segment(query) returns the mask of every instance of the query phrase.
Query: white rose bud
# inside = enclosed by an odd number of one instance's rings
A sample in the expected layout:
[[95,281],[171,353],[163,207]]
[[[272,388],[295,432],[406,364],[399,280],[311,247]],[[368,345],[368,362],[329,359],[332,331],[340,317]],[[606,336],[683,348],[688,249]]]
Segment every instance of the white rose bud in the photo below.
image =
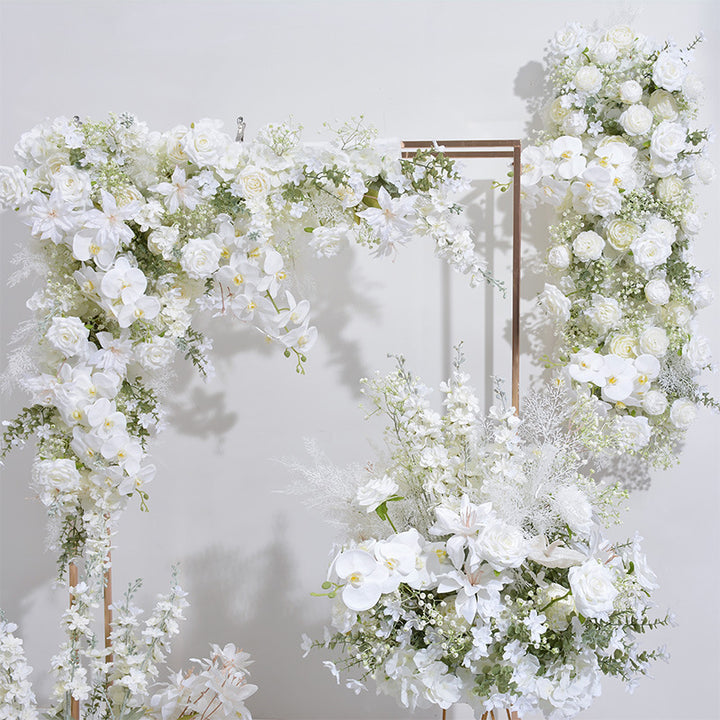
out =
[[613,604],[618,592],[613,582],[614,576],[611,569],[592,558],[580,566],[570,568],[569,573],[570,586],[577,610],[582,615],[589,618],[599,618],[606,617],[613,609]]
[[660,179],[657,184],[656,192],[659,199],[664,202],[675,202],[681,199],[685,191],[685,186],[682,180],[676,175],[672,175]]
[[640,336],[639,341],[639,345],[641,352],[649,354],[661,359],[666,354],[669,344],[669,340],[664,329],[657,327],[649,327]]
[[578,234],[572,245],[574,255],[580,260],[585,262],[600,259],[605,245],[605,241],[600,235],[593,231],[585,231]]
[[47,331],[46,336],[50,343],[66,357],[70,357],[81,354],[86,350],[88,342],[89,330],[78,317],[61,317],[57,316],[52,319],[50,326]]
[[686,398],[679,398],[673,402],[670,412],[670,419],[673,425],[680,430],[687,430],[693,423],[697,415],[697,409],[695,403]]
[[552,267],[559,270],[565,269],[569,266],[571,258],[570,251],[566,245],[556,245],[549,250],[548,257],[548,264]]
[[680,90],[687,75],[687,67],[677,54],[670,51],[663,51],[659,55],[653,68],[653,81],[659,87],[669,91],[673,91]]
[[677,103],[673,95],[665,90],[656,90],[650,97],[648,104],[650,109],[659,120],[673,121],[677,119],[679,113]]
[[654,278],[646,284],[644,291],[647,300],[651,305],[658,306],[663,306],[669,301],[670,295],[670,287],[663,278]]
[[580,68],[576,73],[574,77],[574,84],[578,91],[593,94],[598,92],[602,86],[603,78],[602,72],[595,65],[588,65]]
[[640,226],[631,221],[616,219],[609,222],[606,231],[608,243],[617,250],[623,252],[629,249],[633,241],[640,235],[641,231]]
[[653,113],[645,106],[641,104],[632,104],[620,115],[619,122],[627,134],[633,136],[641,136],[647,134],[652,126],[653,118]]
[[629,80],[622,83],[620,87],[620,97],[621,101],[629,105],[632,105],[640,102],[643,94],[642,86],[636,80]]
[[680,124],[667,121],[662,121],[653,133],[651,141],[651,150],[654,155],[666,161],[673,161],[677,158],[678,154],[684,150],[686,145],[686,138],[687,134],[685,128]]
[[667,408],[668,402],[666,397],[662,392],[655,390],[650,390],[644,394],[642,401],[642,408],[650,415],[654,416],[663,414]]

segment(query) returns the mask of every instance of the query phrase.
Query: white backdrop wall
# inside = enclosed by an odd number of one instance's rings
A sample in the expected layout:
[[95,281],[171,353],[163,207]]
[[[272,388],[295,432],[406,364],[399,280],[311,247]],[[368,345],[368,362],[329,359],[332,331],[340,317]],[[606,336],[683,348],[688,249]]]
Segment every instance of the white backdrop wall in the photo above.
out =
[[[400,718],[409,715],[389,699],[354,695],[336,685],[315,656],[301,661],[300,632],[319,635],[328,608],[325,600],[309,597],[323,580],[332,534],[316,513],[282,492],[293,478],[282,458],[305,459],[303,437],[315,438],[337,464],[368,461],[380,439],[380,425],[362,420],[359,377],[392,367],[385,353],[401,353],[427,382],[436,385],[447,371],[450,345],[463,338],[475,384],[487,399],[490,373],[508,375],[508,302],[485,287],[472,292],[436,260],[428,247],[406,247],[394,262],[374,260],[355,250],[307,268],[321,338],[311,354],[306,377],[296,377],[291,362],[244,329],[217,320],[207,324],[215,343],[216,378],[204,384],[182,365],[169,400],[171,428],[153,446],[158,476],[151,488],[150,514],[131,508],[123,519],[114,557],[116,593],[135,576],[146,579],[139,600],[147,607],[167,585],[171,564],[179,562],[192,607],[172,658],[175,668],[204,653],[208,642],[234,642],[255,655],[254,678],[261,690],[249,702],[257,718]],[[245,115],[250,136],[262,124],[292,116],[306,127],[306,139],[316,139],[323,122],[364,114],[386,136],[410,138],[526,138],[534,122],[527,105],[541,92],[543,44],[564,21],[605,22],[633,19],[639,32],[688,43],[700,29],[707,39],[698,51],[696,67],[708,86],[703,120],[717,123],[719,116],[720,4],[713,0],[664,2],[507,1],[503,2],[243,1],[45,2],[1,0],[0,5],[0,164],[12,164],[12,146],[21,133],[45,117],[131,111],[159,130],[204,117],[223,118],[231,133],[236,115]],[[663,584],[658,603],[676,610],[680,626],[661,634],[673,657],[628,696],[618,684],[606,683],[604,696],[582,718],[719,718],[720,636],[718,417],[704,411],[689,434],[679,467],[655,475],[652,489],[633,494],[625,528],[645,535],[647,552]],[[47,662],[59,642],[57,619],[67,599],[63,590],[53,589],[54,557],[44,550],[45,514],[28,489],[31,449],[10,457],[2,473],[0,531],[0,605],[21,627],[41,696],[48,691]],[[502,164],[469,167],[477,179],[466,199],[485,254],[499,276],[508,272],[509,198],[492,193],[489,180],[506,172]],[[17,217],[0,216],[1,332],[3,364],[14,327],[29,315],[24,307],[28,286],[7,287],[14,248],[26,235]],[[701,195],[708,219],[697,250],[698,265],[718,272],[718,184]],[[550,215],[538,211],[525,226],[527,248],[541,243]],[[720,326],[715,308],[700,318],[720,358]],[[26,400],[19,394],[2,397],[1,417],[10,419]],[[537,291],[539,279],[529,277],[522,292],[526,309]],[[523,353],[523,389],[528,386],[533,360]],[[720,395],[720,384],[713,376],[710,389]]]

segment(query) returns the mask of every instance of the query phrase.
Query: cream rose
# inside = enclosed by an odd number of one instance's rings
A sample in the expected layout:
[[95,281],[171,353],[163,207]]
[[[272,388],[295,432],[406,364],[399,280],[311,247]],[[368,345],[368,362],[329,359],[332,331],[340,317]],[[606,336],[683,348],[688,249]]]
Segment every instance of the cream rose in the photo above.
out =
[[70,357],[84,353],[87,348],[89,332],[88,329],[78,317],[62,317],[56,316],[52,320],[50,325],[46,333],[46,337],[52,345],[66,357]]
[[654,155],[666,161],[674,161],[678,155],[685,147],[687,134],[685,128],[678,123],[667,121],[662,121],[652,134],[651,143],[651,150]]
[[677,103],[673,95],[664,90],[656,90],[651,95],[649,99],[648,105],[650,109],[659,120],[673,121],[677,119],[678,115],[678,108]]
[[667,351],[669,344],[669,340],[664,329],[657,327],[650,327],[643,331],[639,339],[639,347],[641,352],[650,354],[658,358],[664,357]]
[[632,29],[626,25],[616,25],[606,33],[605,38],[614,45],[619,50],[627,50],[633,47],[635,40],[635,35]]
[[543,613],[546,617],[546,621],[549,629],[560,632],[567,629],[570,623],[570,618],[576,609],[572,596],[567,588],[557,583],[552,583],[541,589],[540,602],[541,606],[544,607]]
[[652,126],[653,118],[653,113],[645,106],[641,104],[632,104],[620,115],[619,122],[627,134],[633,136],[641,136],[647,134]]
[[574,84],[578,91],[593,94],[598,92],[602,86],[603,78],[602,72],[594,65],[582,66],[575,74],[574,79]]
[[620,98],[622,102],[631,105],[639,103],[643,94],[642,86],[636,80],[627,80],[620,85]]
[[670,295],[670,287],[663,278],[654,278],[647,283],[644,289],[645,297],[650,304],[656,306],[663,306],[669,301]]
[[613,583],[614,575],[610,569],[593,558],[580,566],[570,568],[569,573],[570,586],[576,607],[578,612],[588,618],[602,618],[612,611],[614,601],[618,594],[618,590]]
[[183,139],[188,132],[188,128],[184,126],[177,126],[164,134],[165,144],[165,149],[169,159],[177,164],[183,164],[189,159],[183,147]]
[[629,249],[632,243],[640,234],[641,230],[640,226],[631,221],[616,219],[609,222],[606,230],[607,240],[610,245],[617,250],[623,252]]
[[685,327],[690,321],[692,317],[692,312],[688,306],[678,301],[673,301],[666,306],[665,311],[666,320],[680,327]]
[[570,251],[566,245],[556,245],[549,250],[548,257],[548,264],[552,267],[559,270],[565,269],[569,266],[571,259]]
[[660,179],[657,184],[656,194],[661,201],[670,203],[675,202],[681,199],[685,191],[685,186],[682,180],[676,175],[672,175]]
[[578,259],[585,262],[598,259],[601,257],[605,243],[604,239],[597,233],[593,231],[585,231],[578,234],[572,244],[573,252]]
[[669,51],[664,51],[659,54],[653,68],[653,81],[659,87],[669,91],[673,91],[680,90],[687,75],[688,71],[685,64],[676,53]]
[[666,396],[662,392],[655,390],[649,390],[644,394],[642,401],[642,408],[650,415],[661,415],[667,409],[668,403]]
[[247,166],[240,174],[238,179],[243,189],[243,195],[247,198],[253,198],[265,196],[270,188],[269,176],[261,168],[254,166]]
[[616,334],[610,339],[609,346],[610,353],[617,355],[622,358],[627,359],[636,357],[638,348],[636,338],[627,334]]
[[688,399],[684,398],[679,398],[673,402],[670,412],[670,419],[674,426],[680,430],[687,430],[693,423],[697,415],[697,409],[695,403]]
[[549,114],[552,121],[558,125],[560,125],[570,112],[569,105],[564,100],[563,96],[562,96],[555,99],[551,104],[549,110]]

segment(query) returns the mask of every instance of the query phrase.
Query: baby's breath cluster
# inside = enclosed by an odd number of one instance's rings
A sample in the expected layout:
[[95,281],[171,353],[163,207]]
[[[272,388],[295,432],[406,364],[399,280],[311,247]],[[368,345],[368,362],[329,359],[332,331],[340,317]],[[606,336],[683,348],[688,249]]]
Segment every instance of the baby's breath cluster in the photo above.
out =
[[340,660],[324,662],[338,680],[360,693],[368,681],[409,708],[469,703],[479,715],[494,710],[513,710],[523,715],[538,710],[553,720],[573,717],[599,695],[602,675],[615,675],[631,686],[663,652],[642,649],[638,636],[670,620],[651,618],[651,594],[658,586],[641,550],[639,536],[624,544],[612,544],[603,535],[603,525],[615,521],[622,493],[616,487],[601,487],[583,472],[589,447],[596,451],[611,443],[609,430],[588,401],[572,404],[561,381],[529,397],[519,419],[499,393],[497,403],[485,417],[458,354],[450,380],[442,385],[443,411],[432,409],[428,390],[399,359],[396,372],[364,382],[372,412],[387,416],[386,459],[361,471],[349,470],[350,481],[337,482],[342,472],[325,463],[304,473],[325,504],[315,501],[344,531],[320,594],[332,600],[332,623],[322,641],[303,640],[304,649],[323,648],[339,654]]
[[700,373],[712,366],[708,340],[698,333],[695,312],[709,304],[713,295],[694,263],[692,247],[701,225],[694,189],[696,182],[709,183],[716,174],[707,157],[708,131],[698,127],[696,118],[703,87],[690,68],[699,36],[685,49],[669,41],[661,45],[621,24],[596,33],[571,23],[552,38],[547,58],[553,90],[540,143],[524,149],[522,183],[527,201],[547,203],[557,208],[558,222],[551,228],[545,268],[550,277],[539,303],[554,321],[560,341],[550,363],[564,365],[576,388],[614,419],[618,452],[640,453],[653,464],[664,466],[674,461],[677,444],[694,419],[699,404],[718,407],[699,383]]

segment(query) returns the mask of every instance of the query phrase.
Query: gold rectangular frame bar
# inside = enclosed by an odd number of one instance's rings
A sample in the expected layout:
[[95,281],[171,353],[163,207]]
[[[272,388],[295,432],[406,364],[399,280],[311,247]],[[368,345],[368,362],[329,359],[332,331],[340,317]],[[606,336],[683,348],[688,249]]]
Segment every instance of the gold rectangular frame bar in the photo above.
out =
[[512,224],[513,228],[512,279],[512,327],[511,331],[512,343],[512,403],[517,412],[519,408],[520,306],[521,256],[521,188],[520,182],[521,170],[521,140],[516,139],[508,140],[477,140],[405,141],[401,143],[403,158],[412,157],[419,149],[435,149],[447,157],[460,159],[487,158],[511,158],[513,173],[512,185],[513,193],[513,215]]

